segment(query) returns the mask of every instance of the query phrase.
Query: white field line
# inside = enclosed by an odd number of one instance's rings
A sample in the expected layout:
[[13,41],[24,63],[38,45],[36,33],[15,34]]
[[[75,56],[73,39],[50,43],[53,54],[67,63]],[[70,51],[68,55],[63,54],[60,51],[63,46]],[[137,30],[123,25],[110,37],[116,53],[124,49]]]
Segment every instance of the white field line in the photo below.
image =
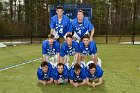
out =
[[41,58],[37,58],[32,60],[31,60],[17,64],[13,64],[13,65],[2,68],[0,68],[0,71],[6,70],[12,68],[16,67],[27,64],[37,61],[43,59]]

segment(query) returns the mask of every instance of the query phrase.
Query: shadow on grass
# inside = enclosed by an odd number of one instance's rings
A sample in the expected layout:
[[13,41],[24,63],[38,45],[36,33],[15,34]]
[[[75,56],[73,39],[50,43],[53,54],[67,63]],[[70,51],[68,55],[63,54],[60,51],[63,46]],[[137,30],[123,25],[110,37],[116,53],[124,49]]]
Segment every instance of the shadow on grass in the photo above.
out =
[[103,84],[94,88],[86,85],[78,87],[76,87],[76,88],[69,83],[65,85],[59,85],[53,84],[47,85],[45,86],[40,83],[37,83],[37,86],[40,87],[40,88],[42,92],[43,93],[57,93],[55,92],[60,93],[107,93],[106,90],[105,86],[105,82],[104,80]]

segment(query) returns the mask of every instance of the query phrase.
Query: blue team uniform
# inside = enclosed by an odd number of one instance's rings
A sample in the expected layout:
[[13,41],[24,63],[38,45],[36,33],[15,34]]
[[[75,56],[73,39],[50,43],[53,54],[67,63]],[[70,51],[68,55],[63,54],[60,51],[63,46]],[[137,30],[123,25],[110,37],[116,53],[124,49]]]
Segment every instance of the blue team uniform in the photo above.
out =
[[67,32],[71,32],[71,26],[72,28],[70,21],[70,19],[65,15],[62,16],[62,20],[60,21],[58,20],[58,16],[56,15],[51,18],[50,28],[55,29],[55,30],[59,36],[63,37]]
[[43,72],[41,67],[38,68],[37,74],[38,80],[47,80],[47,81],[51,79],[49,78],[53,78],[53,72],[52,74],[53,70],[52,67],[50,63],[48,63],[48,69],[47,73],[45,73]]
[[96,44],[94,41],[92,41],[90,42],[88,47],[85,47],[84,43],[82,42],[81,41],[79,45],[80,49],[80,53],[82,53],[84,55],[89,55],[96,54],[97,53],[97,49]]
[[67,69],[66,65],[64,65],[64,70],[61,75],[60,73],[59,75],[57,68],[54,69],[53,74],[53,79],[55,80],[59,80],[57,79],[62,78],[62,80],[67,79],[68,79],[68,67]]
[[86,18],[84,16],[82,23],[80,24],[78,23],[78,19],[76,18],[71,22],[72,26],[72,31],[74,31],[81,39],[84,35],[85,34],[90,33],[93,29],[94,27],[90,21]]
[[65,42],[62,44],[60,54],[61,57],[64,57],[65,55],[74,56],[75,54],[80,52],[79,49],[79,45],[76,41],[72,41],[72,47],[68,47],[68,44]]
[[88,79],[92,81],[95,80],[97,78],[101,78],[102,77],[104,72],[99,65],[96,65],[96,70],[94,74],[92,76],[90,73],[89,69],[86,70],[88,78],[90,78]]
[[46,54],[50,56],[55,55],[55,54],[60,52],[60,43],[58,41],[54,41],[53,44],[53,46],[51,47],[49,46],[49,42],[50,41],[46,40],[42,43],[42,54]]
[[69,74],[69,79],[74,81],[75,82],[82,82],[85,78],[86,80],[87,76],[86,72],[84,68],[81,68],[80,74],[78,75],[75,74],[74,69],[75,68],[71,68]]

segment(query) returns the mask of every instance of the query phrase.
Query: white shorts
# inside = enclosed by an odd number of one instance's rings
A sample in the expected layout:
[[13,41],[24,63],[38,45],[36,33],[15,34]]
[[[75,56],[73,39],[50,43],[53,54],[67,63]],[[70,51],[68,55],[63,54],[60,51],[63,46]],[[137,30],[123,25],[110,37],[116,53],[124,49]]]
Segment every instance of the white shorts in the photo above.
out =
[[46,59],[46,61],[50,63],[54,69],[54,66],[55,68],[58,62],[58,56],[56,55],[51,56],[47,55],[45,55]]
[[[97,64],[101,67],[101,59],[99,57],[98,60]],[[86,65],[88,68],[88,66],[90,63],[94,63],[94,61],[88,61]]]

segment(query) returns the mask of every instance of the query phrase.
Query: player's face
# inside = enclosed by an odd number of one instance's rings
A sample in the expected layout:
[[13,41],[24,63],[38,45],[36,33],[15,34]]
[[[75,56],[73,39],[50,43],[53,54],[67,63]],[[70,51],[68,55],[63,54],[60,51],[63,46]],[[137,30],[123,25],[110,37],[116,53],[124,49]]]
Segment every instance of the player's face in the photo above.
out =
[[56,13],[57,13],[58,16],[62,16],[63,14],[63,10],[61,9],[57,9]]
[[94,74],[96,69],[95,68],[91,68],[93,69],[90,69],[90,73],[93,74]]
[[82,12],[78,12],[77,17],[79,20],[82,20],[84,16]]
[[84,39],[82,40],[85,46],[89,45],[90,39],[86,38],[82,38]]
[[62,73],[64,68],[63,67],[62,65],[57,67],[59,73]]
[[80,69],[78,70],[74,70],[75,74],[78,75],[79,75],[81,70]]
[[66,40],[66,42],[69,44],[67,45],[72,45],[72,38],[67,37]]
[[42,69],[45,74],[48,70],[48,66],[46,65],[43,67],[42,68]]
[[50,45],[52,45],[54,41],[54,38],[49,38],[48,40]]

